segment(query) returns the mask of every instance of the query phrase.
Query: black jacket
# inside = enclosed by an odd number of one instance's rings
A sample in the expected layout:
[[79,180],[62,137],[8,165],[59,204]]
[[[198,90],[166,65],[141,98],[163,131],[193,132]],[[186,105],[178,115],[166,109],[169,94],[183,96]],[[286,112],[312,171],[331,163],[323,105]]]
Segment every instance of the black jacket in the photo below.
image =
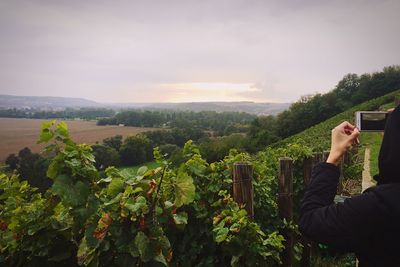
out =
[[302,203],[299,227],[302,234],[314,241],[330,245],[349,252],[355,252],[360,262],[360,267],[376,266],[383,267],[400,266],[400,105],[390,116],[386,125],[384,138],[382,144],[379,157],[379,176],[377,177],[378,185],[367,190],[363,194],[344,201],[344,203],[333,204],[340,174],[338,167],[327,163],[321,163],[315,166],[313,170],[311,183],[307,189]]

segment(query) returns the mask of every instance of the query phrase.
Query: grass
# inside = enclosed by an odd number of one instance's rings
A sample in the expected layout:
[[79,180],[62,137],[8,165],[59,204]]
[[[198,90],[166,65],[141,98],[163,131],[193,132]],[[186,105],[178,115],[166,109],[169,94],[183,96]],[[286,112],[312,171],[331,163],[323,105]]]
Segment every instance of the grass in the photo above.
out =
[[153,169],[159,167],[160,165],[160,164],[154,161],[150,161],[152,162],[147,162],[136,166],[124,167],[119,168],[122,172],[123,174],[130,175],[136,175],[138,169],[143,166],[147,166],[149,169]]

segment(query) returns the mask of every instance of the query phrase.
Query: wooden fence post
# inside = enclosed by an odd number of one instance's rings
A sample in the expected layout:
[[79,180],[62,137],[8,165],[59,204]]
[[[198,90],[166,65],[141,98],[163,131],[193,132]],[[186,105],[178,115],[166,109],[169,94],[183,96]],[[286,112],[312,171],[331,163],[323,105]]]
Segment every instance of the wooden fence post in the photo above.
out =
[[[293,201],[292,197],[293,193],[293,159],[285,157],[279,159],[279,186],[278,201],[279,215],[281,219],[286,219],[287,223],[288,222],[293,220]],[[285,238],[285,249],[282,254],[282,262],[284,267],[291,267],[293,264],[293,251],[294,241],[293,232],[287,228],[283,234]]]
[[233,166],[233,197],[236,202],[240,204],[244,204],[249,217],[249,218],[254,219],[253,194],[254,196],[253,189],[253,183],[252,185],[253,177],[253,167],[250,163],[242,162],[236,162]]
[[314,153],[313,154],[312,163],[312,167],[313,167],[317,164],[323,161],[323,157],[322,152],[316,152]]
[[351,162],[351,158],[352,156],[349,150],[347,150],[344,155],[343,158],[344,156],[344,160],[343,164],[345,165],[349,165]]
[[305,186],[308,186],[311,180],[311,176],[313,164],[313,159],[312,157],[308,157],[304,159],[303,164],[303,172],[304,182]]

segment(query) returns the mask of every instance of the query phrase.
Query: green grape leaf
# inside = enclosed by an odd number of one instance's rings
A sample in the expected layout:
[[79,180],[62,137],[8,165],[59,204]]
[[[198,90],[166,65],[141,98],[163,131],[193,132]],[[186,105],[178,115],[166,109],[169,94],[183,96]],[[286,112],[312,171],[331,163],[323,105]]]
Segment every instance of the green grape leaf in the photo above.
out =
[[115,178],[108,184],[107,189],[107,195],[114,197],[118,195],[118,194],[123,192],[124,190],[124,181],[120,178]]
[[90,248],[87,243],[86,240],[85,236],[81,241],[80,245],[79,246],[77,254],[78,262],[79,265],[83,265],[87,266],[88,265],[92,262],[95,257],[95,249]]
[[46,174],[49,178],[53,178],[54,179],[57,175],[59,167],[60,167],[57,161],[53,160],[50,164],[47,170]]
[[180,225],[187,224],[188,216],[189,215],[185,212],[181,212],[173,215],[173,219],[175,223],[175,224]]
[[51,126],[55,124],[56,120],[50,120],[52,121],[47,121],[42,123],[41,128],[42,130],[51,128]]
[[135,238],[135,244],[138,249],[140,256],[140,257],[143,262],[147,262],[154,258],[155,256],[155,250],[152,248],[151,243],[148,237],[142,232],[138,232],[138,233]]
[[112,181],[112,177],[106,177],[108,178],[103,178],[98,181],[97,180],[97,184],[104,183],[108,183]]
[[140,211],[142,211],[142,213],[147,213],[148,211],[148,205],[147,205],[145,197],[141,196],[138,196],[135,201],[131,198],[127,200],[124,206],[130,211],[137,214]]
[[119,202],[121,199],[123,195],[124,194],[120,193],[118,195],[108,202],[104,203],[105,206],[111,205]]
[[191,177],[187,174],[181,171],[180,171],[173,186],[174,186],[175,192],[175,200],[174,205],[177,207],[181,207],[182,205],[191,203],[194,199],[195,195],[195,185],[194,185],[192,177]]
[[141,167],[137,170],[137,174],[138,176],[142,176],[147,172],[148,168],[147,166],[143,166]]
[[168,266],[168,264],[163,254],[161,253],[157,255],[154,257],[154,260],[161,263],[165,266]]
[[227,238],[229,231],[229,229],[224,227],[220,229],[219,230],[217,233],[215,240],[217,243],[221,243],[222,242]]
[[37,143],[45,143],[49,141],[54,137],[54,134],[51,130],[47,129],[43,129],[40,134],[39,139]]
[[54,183],[52,187],[52,191],[57,195],[60,196],[64,203],[68,205],[75,206],[79,206],[85,204],[88,196],[90,192],[88,186],[83,183],[84,182],[78,181],[74,185],[70,176],[64,175],[59,175],[54,179]]
[[58,123],[56,130],[56,134],[57,133],[62,136],[66,138],[70,137],[69,136],[68,130],[68,126],[65,122],[62,122]]

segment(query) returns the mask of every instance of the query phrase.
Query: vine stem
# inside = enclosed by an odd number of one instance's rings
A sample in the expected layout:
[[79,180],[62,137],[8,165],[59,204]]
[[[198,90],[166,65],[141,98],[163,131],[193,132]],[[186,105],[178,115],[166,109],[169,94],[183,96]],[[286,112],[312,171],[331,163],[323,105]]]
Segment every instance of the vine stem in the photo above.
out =
[[164,176],[168,167],[167,165],[164,169],[160,179],[160,182],[157,188],[156,194],[153,200],[153,202],[150,211],[152,214],[153,218],[153,222],[155,225],[155,217],[156,219],[155,213],[155,209],[158,197],[160,191]]

